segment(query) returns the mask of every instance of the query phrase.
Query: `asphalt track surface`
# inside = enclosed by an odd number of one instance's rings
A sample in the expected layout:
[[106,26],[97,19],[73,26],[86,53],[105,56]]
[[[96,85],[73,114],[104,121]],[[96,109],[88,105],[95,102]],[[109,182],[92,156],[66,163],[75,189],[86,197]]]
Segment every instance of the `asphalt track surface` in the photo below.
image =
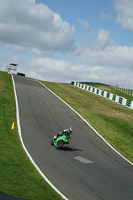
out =
[[[19,76],[14,75],[14,78],[19,108],[20,122],[23,141],[28,151],[35,162],[40,169],[54,186],[66,197],[71,200],[133,200],[133,166],[124,159],[106,144],[80,117],[65,104],[48,90],[39,83],[33,80]],[[64,146],[62,150],[56,150],[51,144],[52,137],[60,131],[70,127],[74,127],[73,135],[69,144],[69,145]]]

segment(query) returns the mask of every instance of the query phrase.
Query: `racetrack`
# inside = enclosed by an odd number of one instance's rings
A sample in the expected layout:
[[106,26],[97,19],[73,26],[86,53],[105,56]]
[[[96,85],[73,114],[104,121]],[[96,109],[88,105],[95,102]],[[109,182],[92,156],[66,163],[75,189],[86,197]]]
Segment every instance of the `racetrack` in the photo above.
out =
[[[36,81],[19,76],[14,75],[16,90],[18,101],[19,111],[21,130],[23,141],[29,153],[37,165],[54,186],[70,200],[133,200],[133,166],[125,160],[108,146],[80,117],[58,98]],[[64,147],[62,150],[56,150],[51,144],[50,146],[53,135],[64,129],[71,127],[75,128],[69,145]]]

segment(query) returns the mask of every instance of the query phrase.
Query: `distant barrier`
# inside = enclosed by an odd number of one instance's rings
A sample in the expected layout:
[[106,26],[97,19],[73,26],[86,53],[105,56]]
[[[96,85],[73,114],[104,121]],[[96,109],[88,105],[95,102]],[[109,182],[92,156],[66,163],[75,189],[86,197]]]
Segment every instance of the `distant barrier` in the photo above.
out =
[[74,82],[74,86],[75,86],[88,91],[101,96],[113,101],[120,104],[132,109],[133,109],[133,101],[126,99],[123,97],[121,97],[116,95],[103,90],[101,90],[97,88],[87,85],[77,82]]

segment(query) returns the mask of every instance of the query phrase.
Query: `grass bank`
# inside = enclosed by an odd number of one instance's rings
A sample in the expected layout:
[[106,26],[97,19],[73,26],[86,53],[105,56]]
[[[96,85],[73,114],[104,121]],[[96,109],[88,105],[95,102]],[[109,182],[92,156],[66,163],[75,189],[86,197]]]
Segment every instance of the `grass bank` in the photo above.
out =
[[[29,160],[23,149],[19,138],[18,133],[16,122],[16,112],[15,101],[12,82],[11,75],[0,71],[0,193],[10,194],[10,195],[30,200],[51,200],[55,199],[60,200],[62,199],[47,183],[33,166]],[[15,122],[15,129],[11,131],[11,127],[13,122]]]
[[109,143],[123,155],[132,162],[133,162],[133,110],[132,110],[107,99],[76,87],[71,85],[71,84],[54,83],[50,82],[41,82],[44,84],[59,96],[65,101],[72,107],[91,124]]

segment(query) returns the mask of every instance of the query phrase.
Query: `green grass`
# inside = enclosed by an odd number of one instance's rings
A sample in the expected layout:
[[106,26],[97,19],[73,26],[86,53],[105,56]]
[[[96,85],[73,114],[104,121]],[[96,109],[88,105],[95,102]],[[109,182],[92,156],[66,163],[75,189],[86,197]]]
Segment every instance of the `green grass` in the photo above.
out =
[[132,162],[133,162],[133,110],[130,109],[102,97],[76,87],[69,84],[46,82],[41,81],[43,83],[59,96],[65,101],[72,107],[91,124],[109,143],[123,155]]
[[[12,82],[11,75],[0,71],[0,193],[10,194],[10,195],[27,199],[32,200],[54,200],[52,199],[62,200],[61,196],[56,193],[41,176],[31,163],[23,149],[19,138],[18,133],[16,122],[16,114],[15,101]],[[15,122],[15,129],[11,131],[11,127],[13,122]]]
[[115,87],[104,85],[98,84],[95,84],[91,85],[92,87],[99,88],[101,90],[107,91],[116,95],[119,95],[117,96],[123,97],[129,100],[133,101],[133,96],[132,96],[120,91],[119,90],[114,88]]

